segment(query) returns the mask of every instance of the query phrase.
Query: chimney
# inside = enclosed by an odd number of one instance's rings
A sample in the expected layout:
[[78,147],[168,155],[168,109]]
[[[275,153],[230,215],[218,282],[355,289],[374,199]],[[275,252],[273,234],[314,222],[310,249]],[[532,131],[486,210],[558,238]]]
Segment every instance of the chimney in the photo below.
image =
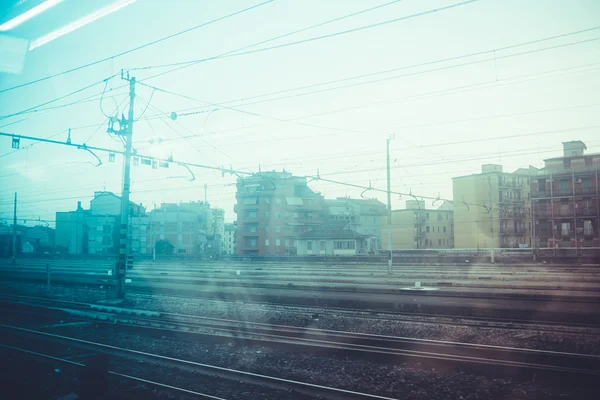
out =
[[502,165],[496,164],[485,164],[483,165],[482,166],[482,173],[502,172],[503,170]]
[[82,209],[81,205],[81,201],[78,201],[77,204],[77,211],[81,211]]
[[563,146],[563,157],[583,156],[584,152],[587,148],[584,142],[580,141],[571,141],[567,142],[562,142]]

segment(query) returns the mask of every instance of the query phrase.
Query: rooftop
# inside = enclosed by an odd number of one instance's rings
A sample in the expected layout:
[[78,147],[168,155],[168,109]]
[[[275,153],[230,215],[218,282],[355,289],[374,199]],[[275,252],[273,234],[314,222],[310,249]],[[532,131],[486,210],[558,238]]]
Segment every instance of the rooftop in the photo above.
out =
[[297,237],[300,239],[356,239],[367,238],[369,235],[364,235],[357,232],[353,230],[341,228],[337,226],[327,226],[329,227],[317,228],[301,234]]

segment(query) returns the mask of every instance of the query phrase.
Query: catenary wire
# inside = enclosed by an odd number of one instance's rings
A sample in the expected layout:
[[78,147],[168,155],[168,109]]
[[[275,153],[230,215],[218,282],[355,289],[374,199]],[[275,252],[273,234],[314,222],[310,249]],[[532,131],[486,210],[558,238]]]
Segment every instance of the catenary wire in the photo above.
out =
[[144,44],[117,54],[73,68],[41,78],[7,88],[0,91],[2,93],[10,91],[60,76],[73,72],[117,58],[124,55],[144,48],[172,38],[211,24],[262,6],[275,1],[273,0],[267,0],[267,1],[260,3],[254,5],[246,8],[195,26]]

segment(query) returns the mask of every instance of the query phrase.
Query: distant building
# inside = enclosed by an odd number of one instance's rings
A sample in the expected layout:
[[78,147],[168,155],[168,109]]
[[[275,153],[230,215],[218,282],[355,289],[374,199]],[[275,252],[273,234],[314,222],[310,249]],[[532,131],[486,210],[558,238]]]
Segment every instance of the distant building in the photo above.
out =
[[293,255],[297,253],[296,239],[298,235],[322,224],[324,220],[324,201],[323,196],[311,190],[307,185],[306,178],[302,177],[297,177],[286,171],[278,172],[273,171],[258,173],[246,178],[238,178],[236,195],[237,203],[234,209],[237,214],[237,254],[243,256],[288,255]]
[[237,224],[235,223],[229,223],[224,225],[223,249],[223,254],[229,256],[236,255],[236,244],[237,240],[236,233]]
[[600,248],[599,234],[600,230],[600,182],[599,178],[600,162],[600,153],[590,154],[585,154],[586,146],[582,141],[563,142],[563,156],[546,159],[544,168],[539,170],[531,168],[531,192],[532,214],[534,225],[533,237],[536,248],[571,249],[574,253],[580,253],[591,247]]
[[90,210],[84,210],[78,201],[76,210],[64,212],[56,212],[56,224],[55,243],[58,251],[65,251],[69,254],[87,254],[88,243],[87,238],[86,217],[90,214]]
[[[406,200],[406,209],[396,210],[392,210],[392,249],[448,249],[454,247],[454,227],[453,208],[451,202],[444,202],[436,209],[426,209],[424,201],[416,200]],[[387,222],[382,225],[382,249],[388,249],[388,227]]]
[[215,256],[221,253],[222,241],[224,234],[224,211],[220,209],[212,209],[208,203],[191,201],[187,203],[164,203],[157,209],[152,210],[149,214],[148,241],[148,251],[151,252],[158,241],[167,241],[172,245],[174,254]]
[[38,225],[40,226],[28,227],[22,227],[24,228],[22,232],[23,236],[22,241],[23,242],[22,247],[24,248],[26,243],[30,245],[31,252],[41,253],[42,252],[50,252],[54,250],[55,246],[55,229],[45,226]]
[[320,256],[346,256],[365,255],[369,253],[370,244],[375,238],[370,235],[363,235],[353,230],[331,226],[319,227],[303,233],[297,237],[297,256],[315,255]]
[[346,229],[350,229],[362,234],[367,235],[375,239],[369,241],[369,252],[373,252],[381,247],[381,228],[387,216],[387,208],[385,204],[375,199],[353,199],[345,197],[338,197],[337,199],[325,199],[326,211],[326,223],[330,225],[337,225],[342,224]]
[[[82,209],[81,202],[78,202],[77,209],[73,211],[56,213],[56,226],[55,243],[58,248],[65,248],[69,254],[117,255],[119,248],[119,233],[121,206],[121,198],[110,192],[100,191],[94,193],[94,197],[90,202],[90,210]],[[143,206],[130,201],[130,207],[128,241],[128,248],[129,254],[145,254],[147,250],[145,229],[148,221]]]
[[454,218],[454,242],[456,248],[491,248],[510,248],[531,247],[531,231],[529,169],[520,169],[512,173],[503,172],[502,165],[487,164],[482,166],[482,173],[453,178]]

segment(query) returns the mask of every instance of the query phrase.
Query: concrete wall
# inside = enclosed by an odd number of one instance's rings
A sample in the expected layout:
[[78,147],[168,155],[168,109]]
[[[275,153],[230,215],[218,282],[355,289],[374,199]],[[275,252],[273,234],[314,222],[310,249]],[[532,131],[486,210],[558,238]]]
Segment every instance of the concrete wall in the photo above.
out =
[[477,174],[477,175],[453,178],[454,218],[454,242],[455,248],[482,248],[499,247],[500,242],[499,235],[499,218],[493,218],[493,227],[494,233],[493,244],[491,239],[489,214],[484,207],[474,205],[489,205],[489,192],[488,177],[490,178],[491,190],[492,208],[498,209],[499,195],[498,178],[497,174]]
[[[417,244],[415,241],[415,231],[414,222],[415,210],[392,210],[392,249],[417,249]],[[381,239],[382,249],[388,249],[388,227],[387,220],[385,217],[381,231],[382,241]]]

